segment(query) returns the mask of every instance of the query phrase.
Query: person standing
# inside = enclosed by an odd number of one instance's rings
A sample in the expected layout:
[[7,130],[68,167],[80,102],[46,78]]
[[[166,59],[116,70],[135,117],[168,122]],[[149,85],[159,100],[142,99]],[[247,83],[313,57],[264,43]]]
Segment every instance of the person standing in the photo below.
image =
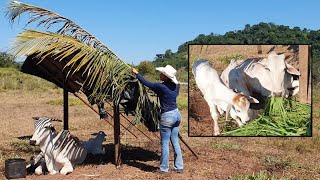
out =
[[174,152],[174,171],[179,173],[183,173],[184,168],[181,148],[179,144],[179,137],[178,137],[181,120],[181,115],[178,109],[177,104],[177,97],[179,94],[179,85],[178,81],[175,76],[177,72],[172,66],[168,65],[164,67],[159,67],[155,68],[160,72],[160,80],[164,82],[158,83],[151,82],[147,80],[134,68],[132,68],[132,72],[135,73],[139,81],[144,85],[148,87],[158,95],[160,101],[161,113],[160,125],[161,147],[160,172],[165,173],[169,172],[169,147],[170,139],[173,146]]

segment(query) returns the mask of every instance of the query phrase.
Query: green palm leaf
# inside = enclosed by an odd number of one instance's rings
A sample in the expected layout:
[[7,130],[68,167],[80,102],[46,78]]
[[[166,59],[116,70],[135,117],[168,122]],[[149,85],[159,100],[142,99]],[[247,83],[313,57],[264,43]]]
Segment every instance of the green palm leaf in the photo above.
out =
[[[105,100],[111,93],[111,99],[115,104],[119,104],[121,95],[125,89],[126,86],[132,77],[131,67],[123,61],[104,44],[72,21],[55,13],[45,9],[15,1],[11,1],[8,6],[8,10],[6,15],[12,24],[21,14],[26,12],[30,14],[30,19],[27,25],[31,23],[39,21],[38,26],[43,25],[48,28],[56,24],[63,24],[61,28],[56,32],[43,32],[32,30],[27,30],[18,35],[12,45],[11,54],[16,56],[36,54],[40,60],[39,64],[48,57],[50,57],[57,61],[67,60],[68,61],[64,68],[68,68],[67,77],[83,69],[82,74],[87,78],[84,84],[88,85],[93,91],[92,96],[100,100]],[[158,113],[157,111],[158,105],[151,100],[144,86],[139,83],[139,97],[136,109],[136,121],[140,121],[142,116],[146,120],[150,120],[157,121]]]

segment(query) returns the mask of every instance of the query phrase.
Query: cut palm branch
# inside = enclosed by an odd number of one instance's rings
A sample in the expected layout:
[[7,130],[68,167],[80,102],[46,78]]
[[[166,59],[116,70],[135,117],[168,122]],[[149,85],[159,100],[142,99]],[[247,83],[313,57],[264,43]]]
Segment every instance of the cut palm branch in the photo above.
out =
[[[12,24],[21,14],[26,13],[30,15],[28,24],[38,22],[38,26],[43,25],[48,29],[55,25],[62,25],[57,32],[43,32],[32,30],[27,30],[18,35],[16,39],[13,43],[10,52],[15,56],[28,55],[26,56],[35,55],[40,60],[37,64],[53,60],[59,62],[64,62],[64,66],[60,70],[67,70],[66,79],[76,73],[80,73],[85,80],[81,87],[88,86],[92,91],[91,96],[101,101],[105,100],[108,96],[117,106],[120,102],[121,96],[130,80],[134,78],[129,65],[122,60],[106,46],[100,41],[85,30],[70,20],[51,11],[38,7],[15,1],[11,1],[8,6],[6,15]],[[139,96],[137,105],[135,111],[135,120],[139,122],[143,121],[148,128],[155,129],[149,126],[156,126],[158,119],[158,111],[159,105],[153,102],[150,98],[144,86],[139,83]]]
[[300,103],[293,99],[273,98],[273,97],[269,99],[268,104],[263,114],[260,115],[257,119],[253,120],[248,124],[240,128],[223,133],[224,136],[311,136],[311,108],[309,105]]

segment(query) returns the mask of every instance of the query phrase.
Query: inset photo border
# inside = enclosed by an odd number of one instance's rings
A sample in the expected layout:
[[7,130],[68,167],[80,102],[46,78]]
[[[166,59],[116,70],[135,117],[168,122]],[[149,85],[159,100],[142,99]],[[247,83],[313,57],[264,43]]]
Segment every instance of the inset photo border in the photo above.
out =
[[238,45],[188,44],[189,78],[189,95],[188,136],[193,137],[306,137],[312,137],[312,107],[311,58],[311,46],[307,44],[271,45]]

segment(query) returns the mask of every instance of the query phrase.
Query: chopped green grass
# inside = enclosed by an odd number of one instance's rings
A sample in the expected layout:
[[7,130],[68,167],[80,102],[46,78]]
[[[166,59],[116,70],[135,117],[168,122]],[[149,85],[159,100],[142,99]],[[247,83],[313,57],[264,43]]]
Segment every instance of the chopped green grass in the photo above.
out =
[[294,99],[290,99],[278,98],[271,97],[268,101],[267,105],[264,112],[256,119],[251,121],[250,123],[240,128],[223,133],[224,136],[311,136],[311,106],[306,104],[302,104]]

